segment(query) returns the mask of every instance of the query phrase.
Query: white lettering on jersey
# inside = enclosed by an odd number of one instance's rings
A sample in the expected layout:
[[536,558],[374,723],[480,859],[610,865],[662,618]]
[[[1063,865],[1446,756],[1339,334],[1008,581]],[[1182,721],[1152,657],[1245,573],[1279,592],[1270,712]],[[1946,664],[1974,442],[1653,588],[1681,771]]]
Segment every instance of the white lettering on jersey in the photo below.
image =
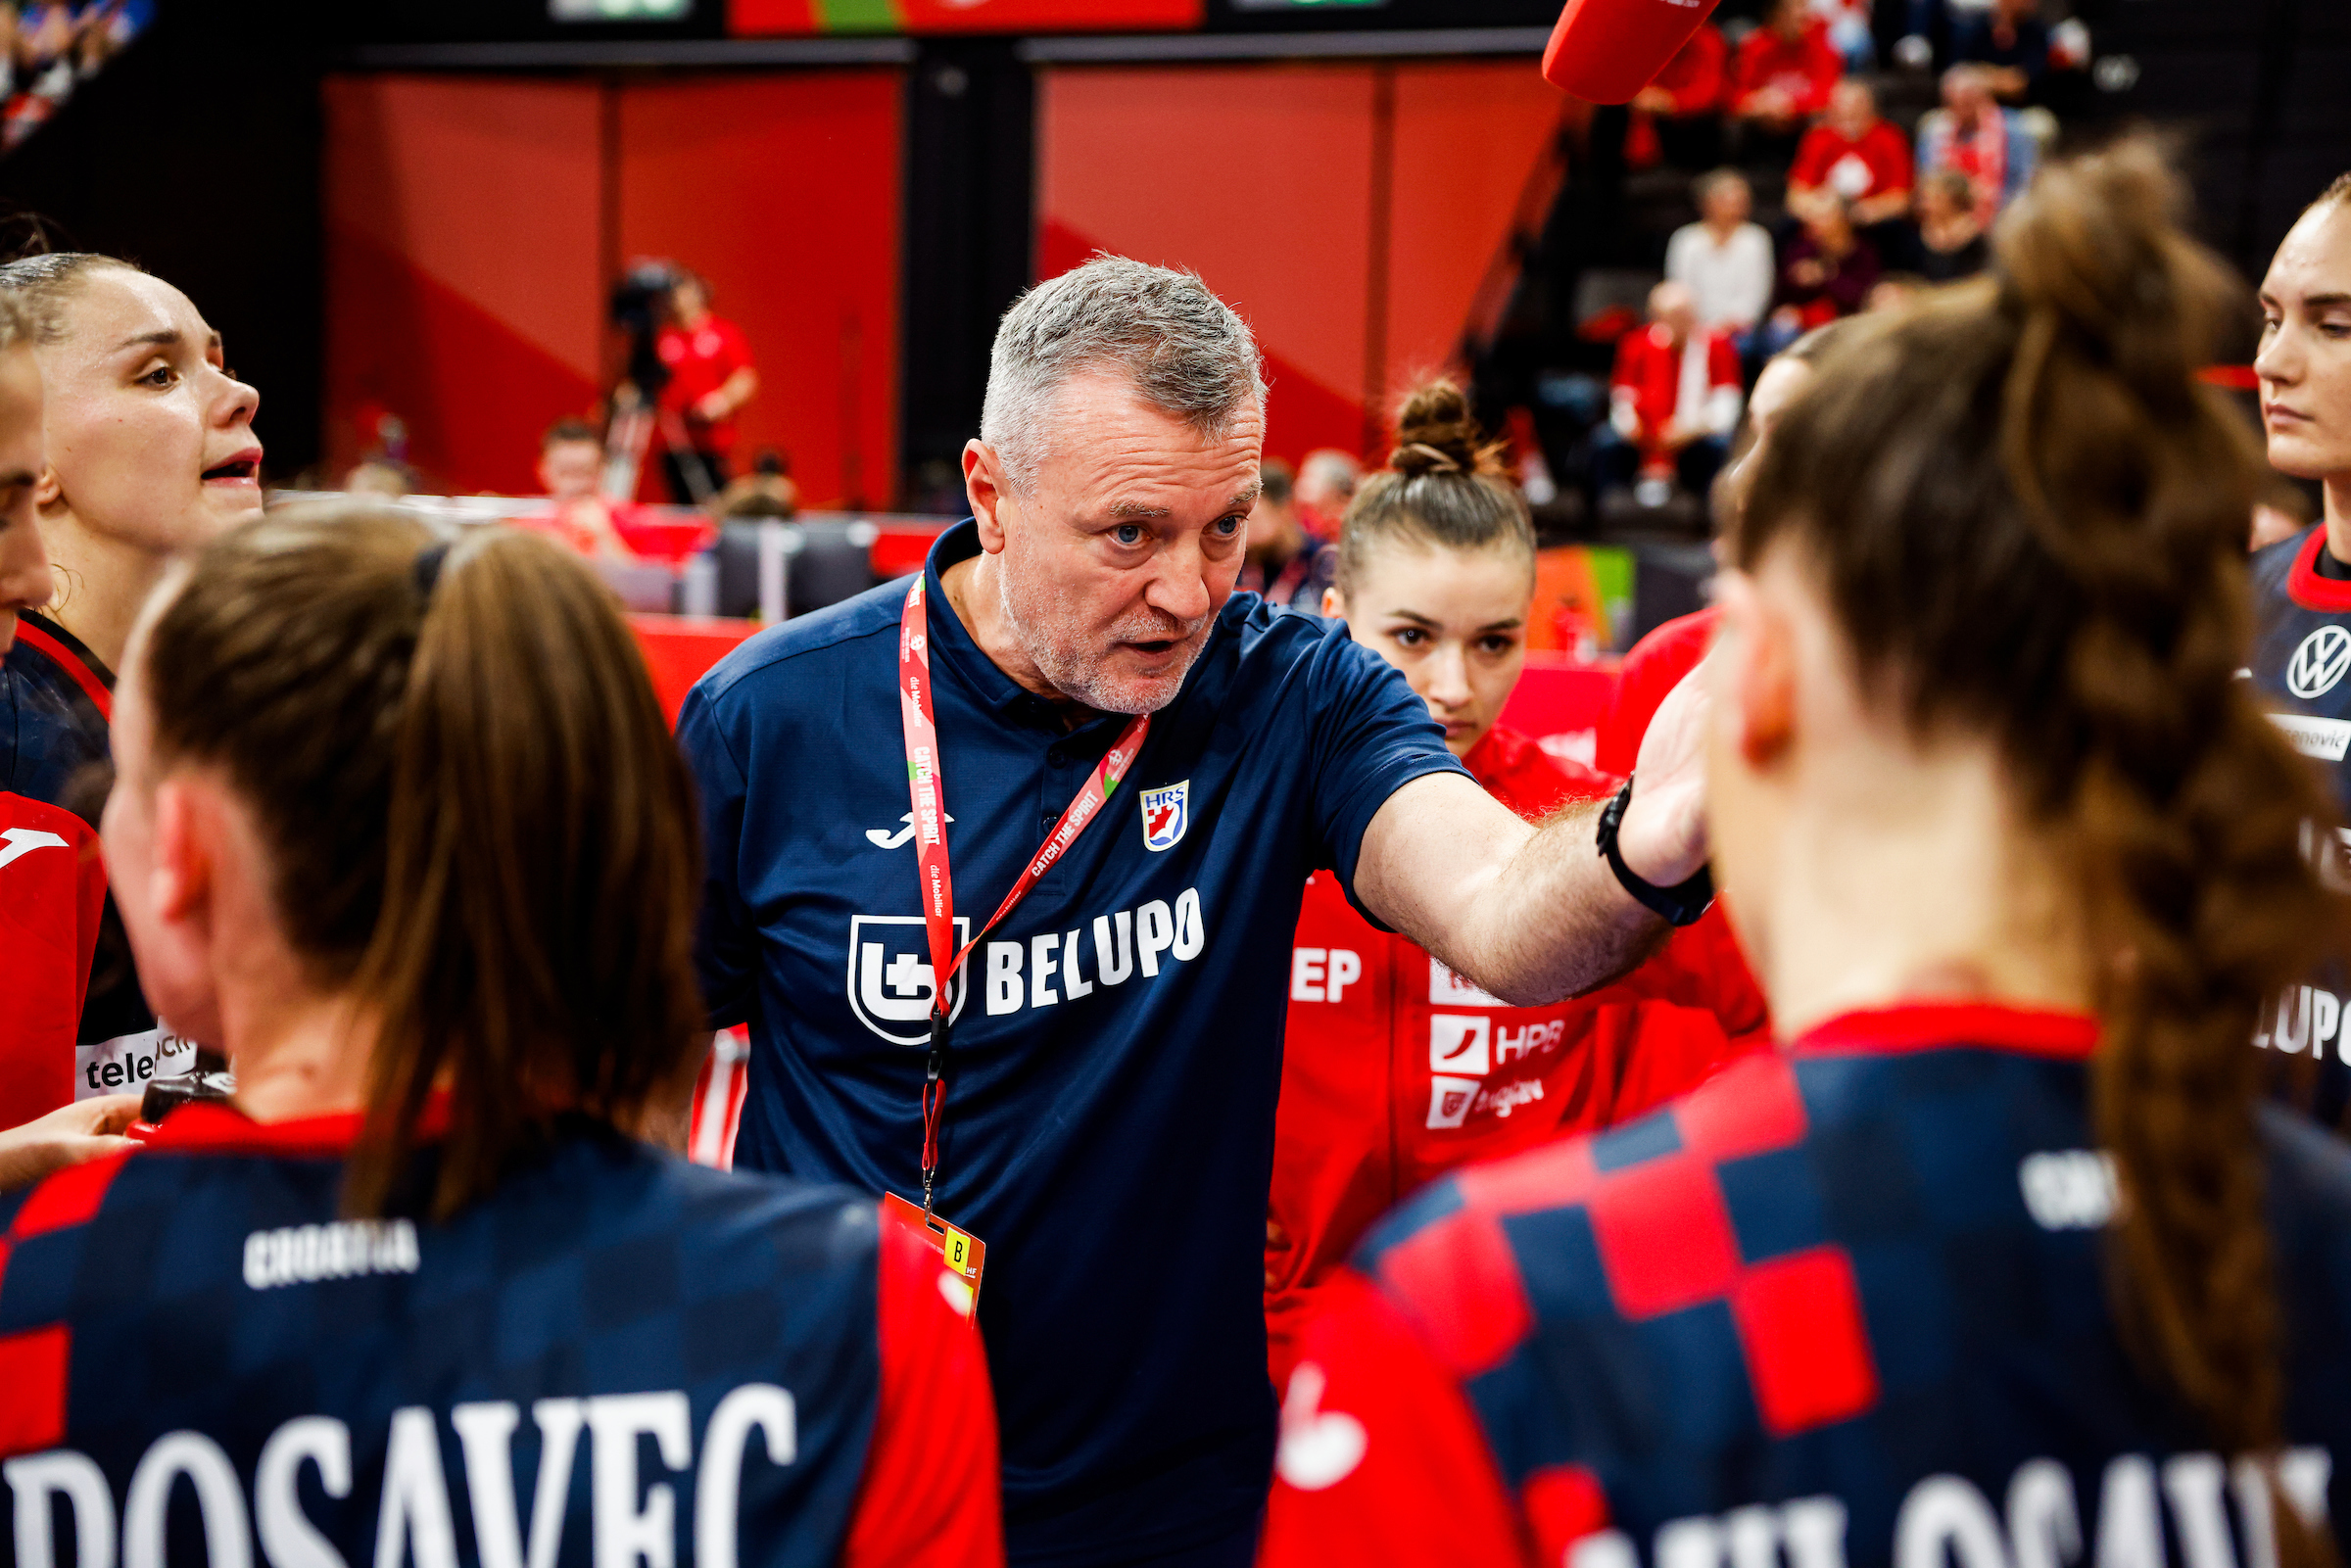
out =
[[1430,969],[1429,1001],[1432,1006],[1503,1007],[1508,1005],[1499,998],[1484,991],[1451,970],[1432,955],[1429,960]]
[[249,1288],[258,1291],[290,1285],[387,1273],[415,1273],[421,1262],[416,1230],[411,1220],[400,1218],[386,1221],[364,1220],[327,1222],[254,1232],[247,1237],[243,1254],[243,1276]]
[[[1187,888],[1172,903],[1153,899],[1138,909],[1091,918],[1090,925],[1061,932],[1041,932],[1026,940],[988,940],[983,956],[986,1015],[1001,1016],[1083,999],[1099,989],[1122,985],[1138,971],[1147,978],[1157,976],[1166,961],[1189,962],[1205,950],[1207,936],[1201,900],[1196,888]],[[961,975],[956,981],[956,1006],[959,1012],[966,983]],[[913,968],[927,987],[930,966],[921,963]],[[1091,942],[1081,954],[1080,936],[1090,928]],[[883,918],[859,917],[871,925]]]
[[1298,1002],[1340,1002],[1346,988],[1361,978],[1363,968],[1360,954],[1352,950],[1294,947],[1291,974],[1290,1000]]
[[197,1063],[194,1043],[161,1027],[75,1046],[74,1093],[77,1100],[105,1095],[139,1092],[150,1080],[178,1076],[193,1070]]
[[[2164,1514],[2167,1504],[2182,1568],[2277,1568],[2270,1487],[2263,1465],[2249,1455],[2230,1462],[2208,1452],[2183,1452],[2156,1461],[2138,1453],[2109,1459],[2099,1482],[2094,1537],[2084,1529],[2074,1475],[2055,1459],[2035,1458],[2013,1471],[2001,1508],[1971,1480],[1952,1474],[1928,1475],[1911,1485],[1895,1519],[1891,1562],[1900,1568],[2166,1568]],[[1847,1509],[1839,1497],[1822,1496],[1670,1520],[1655,1531],[1652,1561],[1662,1568],[1845,1568]],[[2278,1458],[2278,1483],[2295,1510],[2314,1528],[2325,1526],[2332,1459],[2325,1448],[2291,1449]],[[1606,1529],[1569,1544],[1563,1557],[1566,1568],[1639,1568],[1634,1544],[1620,1529]],[[1289,1415],[1285,1405],[1283,1443],[1288,1445]]]
[[[679,1568],[687,1535],[672,1482],[643,1475],[643,1439],[649,1437],[660,1468],[694,1477],[693,1568],[737,1568],[742,1478],[755,1437],[770,1466],[796,1463],[796,1406],[791,1392],[770,1384],[747,1384],[728,1392],[712,1409],[696,1461],[688,1395],[674,1391],[534,1402],[530,1409],[541,1436],[526,1547],[514,1495],[512,1438],[522,1414],[512,1402],[458,1404],[447,1414],[462,1450],[467,1508],[456,1511],[443,1466],[442,1421],[429,1406],[400,1407],[389,1418],[381,1486],[358,1489],[376,1496],[373,1568],[450,1568],[468,1560],[489,1568],[552,1568],[562,1552],[579,1434],[590,1433],[589,1541],[581,1556],[598,1568]],[[65,1448],[0,1461],[15,1519],[0,1532],[14,1542],[17,1568],[58,1568],[56,1520],[61,1499],[71,1516],[78,1568],[166,1568],[166,1518],[186,1480],[201,1521],[211,1568],[346,1568],[345,1558],[302,1509],[298,1481],[308,1466],[330,1500],[354,1496],[353,1434],[342,1420],[311,1413],[280,1424],[262,1445],[251,1481],[252,1514],[234,1462],[213,1437],[186,1429],[154,1441],[133,1468],[118,1517],[108,1478],[90,1456]]]
[[2030,1215],[2043,1230],[2054,1231],[2102,1228],[2110,1220],[2117,1203],[2117,1185],[2112,1158],[2101,1151],[2070,1150],[2037,1153],[2026,1157],[2019,1166],[2020,1189]]
[[2261,1014],[2262,1024],[2254,1044],[2296,1055],[2309,1048],[2322,1060],[2328,1042],[2333,1040],[2342,1059],[2351,1063],[2351,1041],[2342,1037],[2343,1000],[2330,991],[2311,986],[2291,986]]
[[67,839],[52,832],[24,828],[12,828],[0,832],[0,867],[4,867],[35,849],[43,847],[71,848]]
[[2302,641],[2288,660],[2285,674],[2287,689],[2297,698],[2314,699],[2331,690],[2351,668],[2351,632],[2339,625],[2327,624],[2315,629]]
[[2308,757],[2330,762],[2342,762],[2351,750],[2351,721],[2274,712],[2271,717],[2284,733],[2295,749]]

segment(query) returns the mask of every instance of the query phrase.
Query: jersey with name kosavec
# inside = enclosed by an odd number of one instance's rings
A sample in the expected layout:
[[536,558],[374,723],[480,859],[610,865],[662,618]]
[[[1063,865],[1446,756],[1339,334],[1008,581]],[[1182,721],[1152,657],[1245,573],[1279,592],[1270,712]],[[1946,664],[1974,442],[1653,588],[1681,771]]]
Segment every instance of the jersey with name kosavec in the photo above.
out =
[[[1458,1173],[1406,1206],[1366,1243],[1349,1297],[1318,1325],[1289,1386],[1263,1563],[1539,1563],[1579,1568],[1918,1568],[2273,1566],[2266,1487],[2255,1468],[2214,1452],[2199,1426],[2145,1380],[2109,1318],[2105,1282],[2116,1183],[2086,1112],[2094,1020],[1987,1006],[1910,1006],[1831,1020],[1782,1054],[1749,1057],[1655,1117]],[[2351,1463],[2351,1152],[2293,1111],[2265,1106],[2260,1121],[2286,1365],[2284,1491],[2303,1513],[2346,1518]]]
[[[23,614],[14,644],[0,661],[0,788],[93,819],[103,797],[91,776],[109,760],[113,676],[90,650],[61,625],[40,615]],[[110,897],[103,904],[78,1021],[65,1064],[25,1063],[27,1078],[71,1080],[72,1092],[55,1104],[106,1094],[137,1093],[149,1079],[189,1071],[195,1067],[195,1049],[186,1041],[160,1029],[141,992],[130,950]],[[71,917],[62,907],[54,916],[62,927]]]
[[[1222,608],[1203,653],[1096,820],[967,964],[949,994],[953,1020],[936,1210],[988,1245],[980,1307],[1004,1434],[1007,1543],[1016,1560],[1118,1560],[1248,1530],[1262,1504],[1273,1439],[1262,1314],[1262,1255],[1292,932],[1309,872],[1332,867],[1346,883],[1369,818],[1407,781],[1461,768],[1402,675],[1336,626],[1235,594]],[[932,992],[895,681],[904,580],[756,637],[696,686],[678,729],[702,789],[711,865],[702,934],[702,979],[719,1024],[748,1019],[754,1046],[736,1164],[920,1198],[921,1093]],[[991,913],[1127,721],[1107,716],[1070,732],[1053,706],[1018,688],[972,641],[936,582],[938,570],[979,550],[969,522],[943,535],[929,560],[929,635],[960,946]]]
[[[2322,576],[2317,569],[2327,531],[2321,526],[2258,551],[2251,561],[2256,626],[2250,676],[2294,746],[2327,771],[2343,821],[2351,822],[2351,581]],[[2339,1120],[2351,1092],[2350,976],[2331,964],[2305,984],[2289,987],[2266,1016],[2256,1043],[2279,1052],[2287,1092],[2327,1120]],[[2351,829],[2306,828],[2306,848],[2331,887],[2351,891]]]
[[[703,1170],[581,1120],[560,1124],[549,1150],[449,1220],[342,1218],[343,1158],[360,1125],[357,1114],[260,1126],[223,1106],[192,1105],[175,1112],[145,1150],[73,1168],[0,1204],[0,1438],[21,1544],[53,1544],[37,1562],[121,1562],[535,1564],[605,1563],[986,1564],[1001,1562],[986,1380],[977,1339],[941,1296],[939,1260],[848,1192]],[[428,1192],[438,1151],[428,1142],[408,1189]]]

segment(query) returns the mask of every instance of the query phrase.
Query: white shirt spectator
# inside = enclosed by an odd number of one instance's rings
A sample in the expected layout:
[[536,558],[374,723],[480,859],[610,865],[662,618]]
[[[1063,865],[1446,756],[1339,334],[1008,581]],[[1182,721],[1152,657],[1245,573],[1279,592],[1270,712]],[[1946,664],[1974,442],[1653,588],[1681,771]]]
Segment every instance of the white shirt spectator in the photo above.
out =
[[1741,223],[1723,243],[1703,223],[1693,222],[1677,230],[1670,239],[1665,261],[1665,276],[1690,288],[1701,324],[1729,332],[1745,332],[1761,319],[1772,294],[1777,266],[1769,233],[1753,222]]

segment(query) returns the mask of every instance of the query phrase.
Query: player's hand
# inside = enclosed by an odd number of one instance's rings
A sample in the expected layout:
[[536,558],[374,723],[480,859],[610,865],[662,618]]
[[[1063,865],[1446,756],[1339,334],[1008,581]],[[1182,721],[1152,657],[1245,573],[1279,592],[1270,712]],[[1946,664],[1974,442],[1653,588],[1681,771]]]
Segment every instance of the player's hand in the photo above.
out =
[[18,1127],[0,1131],[0,1191],[16,1190],[33,1184],[60,1169],[138,1147],[133,1140],[120,1135],[138,1117],[142,1098],[134,1094],[84,1099]]
[[1635,767],[1635,789],[1618,832],[1618,847],[1631,871],[1654,885],[1670,888],[1686,879],[1706,864],[1709,849],[1704,811],[1704,741],[1711,715],[1706,661],[1703,661],[1674,688],[1657,710],[1641,743]]
[[697,401],[695,406],[695,413],[699,420],[706,423],[716,423],[725,419],[732,411],[732,407],[724,393],[714,391]]

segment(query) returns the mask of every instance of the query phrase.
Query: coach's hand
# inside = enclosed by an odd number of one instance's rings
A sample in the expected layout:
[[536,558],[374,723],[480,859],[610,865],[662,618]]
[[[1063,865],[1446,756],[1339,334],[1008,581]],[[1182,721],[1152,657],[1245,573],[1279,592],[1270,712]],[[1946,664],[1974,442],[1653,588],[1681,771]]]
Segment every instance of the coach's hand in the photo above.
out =
[[63,1168],[137,1147],[136,1142],[120,1134],[138,1117],[142,1099],[134,1094],[84,1099],[18,1127],[0,1131],[0,1192],[24,1188]]
[[[1623,888],[1597,846],[1598,802],[1568,807],[1538,829],[1530,828],[1467,778],[1451,773],[1424,776],[1396,790],[1375,814],[1364,836],[1352,889],[1365,907],[1485,990],[1514,1005],[1537,1006],[1604,984],[1635,967],[1662,941],[1670,927]],[[1710,710],[1701,665],[1662,703],[1640,748],[1635,793],[1618,831],[1618,847],[1632,873],[1655,886],[1674,886],[1694,875],[1707,860],[1703,743]]]
[[1618,832],[1618,847],[1631,871],[1655,886],[1670,887],[1687,879],[1706,864],[1709,852],[1705,814],[1704,744],[1710,710],[1705,660],[1678,683],[1654,715],[1639,749],[1635,767],[1636,788]]

